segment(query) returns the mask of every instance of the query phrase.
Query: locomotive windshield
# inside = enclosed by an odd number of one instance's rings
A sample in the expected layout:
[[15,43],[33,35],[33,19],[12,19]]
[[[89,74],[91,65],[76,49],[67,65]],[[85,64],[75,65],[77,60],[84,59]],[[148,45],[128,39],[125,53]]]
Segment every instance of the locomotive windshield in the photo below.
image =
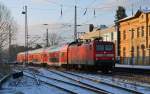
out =
[[104,45],[96,45],[96,51],[104,51]]
[[113,49],[113,45],[112,44],[108,44],[106,45],[105,46],[105,51],[112,51]]
[[111,44],[106,44],[100,45],[102,44],[97,44],[96,47],[96,51],[112,51],[113,49],[113,45]]

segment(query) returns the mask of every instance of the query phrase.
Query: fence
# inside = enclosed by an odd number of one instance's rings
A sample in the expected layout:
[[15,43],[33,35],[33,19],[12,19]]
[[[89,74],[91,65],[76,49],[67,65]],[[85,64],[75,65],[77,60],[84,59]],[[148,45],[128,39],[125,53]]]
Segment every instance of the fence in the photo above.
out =
[[120,62],[118,62],[122,64],[135,65],[150,65],[150,56],[146,56],[144,57],[138,56],[140,57],[120,57]]

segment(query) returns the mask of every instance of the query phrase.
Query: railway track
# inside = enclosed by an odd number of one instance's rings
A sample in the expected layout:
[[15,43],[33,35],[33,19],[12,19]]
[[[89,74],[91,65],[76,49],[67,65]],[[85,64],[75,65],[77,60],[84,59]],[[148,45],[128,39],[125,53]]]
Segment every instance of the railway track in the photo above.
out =
[[[39,77],[38,78],[40,81],[45,83],[56,87],[64,90],[67,91],[72,94],[108,94],[111,92],[107,92],[103,90],[93,88],[87,85],[81,84],[78,83],[78,84],[73,83],[58,79],[50,77],[45,76],[40,74],[36,74],[34,74],[34,77],[32,73],[26,72],[25,71],[25,75],[29,77],[34,78],[36,81],[37,79],[37,77]],[[35,75],[37,76],[36,79],[35,76]]]
[[137,91],[121,87],[111,84],[103,82],[96,80],[90,78],[84,77],[83,76],[68,72],[63,71],[59,72],[61,71],[52,70],[49,70],[49,71],[61,76],[65,77],[74,81],[87,85],[89,85],[89,86],[97,89],[106,91],[110,93],[117,94],[142,94],[142,93]]
[[[47,82],[42,80],[38,80],[41,82],[45,83],[47,85],[53,86],[64,91],[68,92],[70,94],[76,94],[76,93],[64,88],[58,86]],[[31,77],[33,76],[25,75],[28,77],[32,78],[36,80],[34,77],[36,76]]]
[[[94,93],[101,93],[105,94],[109,93],[116,94],[150,94],[148,93],[144,93],[135,89],[134,91],[133,89],[129,87],[130,88],[126,87],[127,88],[120,86],[118,86],[108,82],[104,82],[103,80],[94,78],[86,75],[83,73],[79,74],[81,73],[76,73],[72,72],[56,70],[55,69],[51,70],[43,69],[43,70],[47,71],[45,75],[41,74],[40,73],[42,72],[37,69],[34,69],[39,71],[39,73],[35,73],[37,74],[35,75],[39,77],[37,78],[48,79],[44,82],[48,82],[47,85],[49,82],[48,80],[56,81],[56,83],[60,83],[67,84],[67,88],[69,85],[69,87],[72,86],[77,87],[73,89],[75,89],[78,91],[76,91],[72,89],[68,89],[68,87],[67,90],[68,90],[72,92],[72,94],[76,94],[79,93],[78,90],[82,88],[82,89],[86,90],[91,93],[91,92]],[[52,84],[54,85],[54,86],[59,88],[59,87],[63,89],[66,89],[65,87],[60,87],[61,85]],[[56,78],[51,75],[52,73],[56,75],[59,75],[59,77],[56,77]],[[61,79],[58,78],[62,78],[62,77],[66,79],[66,78],[69,79],[68,81]],[[46,75],[49,73],[50,73],[50,75]],[[74,84],[73,82],[74,80]],[[35,79],[35,76],[34,77]]]

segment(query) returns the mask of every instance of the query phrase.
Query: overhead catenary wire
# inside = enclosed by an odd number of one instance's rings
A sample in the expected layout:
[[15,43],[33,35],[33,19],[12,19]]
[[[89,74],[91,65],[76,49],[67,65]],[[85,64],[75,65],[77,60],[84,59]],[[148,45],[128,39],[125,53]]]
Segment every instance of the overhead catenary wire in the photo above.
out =
[[[97,10],[109,9],[115,6],[116,5],[109,6],[110,4],[105,5],[100,7],[91,7],[94,2],[99,1],[97,0],[93,0],[92,3],[91,3],[87,6],[85,7],[81,6],[77,6],[78,9],[86,9],[86,13],[84,14],[87,14],[87,12],[89,9],[93,10],[93,13],[90,14],[94,14],[97,16],[95,17],[99,17],[97,15],[98,13],[96,12],[102,12]],[[63,6],[61,12],[62,15],[66,14],[67,13],[69,12],[65,12],[63,9],[64,7],[68,7],[69,10],[72,6],[73,9],[74,5],[64,4],[49,0],[44,0],[47,1],[50,3],[52,3],[56,5],[61,7],[62,6]],[[32,9],[37,10],[41,11],[39,10],[45,11],[49,11],[53,10],[54,9],[49,8],[33,8],[35,7],[31,8]],[[117,1],[124,2],[129,0],[121,0],[123,1],[119,0]],[[137,2],[142,2],[142,3],[145,1],[137,0]],[[60,10],[56,8],[56,10],[55,8],[54,11],[58,10],[58,11]],[[78,17],[76,17],[79,19],[82,19]],[[91,19],[96,19],[92,17]],[[88,22],[90,21],[86,21],[84,22]],[[71,22],[70,19],[69,22]],[[95,10],[95,14],[94,12]],[[81,17],[83,17],[82,15]],[[30,10],[30,7],[29,8]]]

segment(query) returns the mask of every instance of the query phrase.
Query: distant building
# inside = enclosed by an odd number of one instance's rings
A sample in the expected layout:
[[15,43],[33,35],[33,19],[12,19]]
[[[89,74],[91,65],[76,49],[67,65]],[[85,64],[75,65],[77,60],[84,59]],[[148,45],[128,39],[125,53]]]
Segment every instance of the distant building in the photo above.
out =
[[100,29],[96,27],[95,28],[94,26],[93,31],[86,32],[86,33],[80,36],[80,39],[90,39],[99,38],[100,36]]
[[105,29],[100,30],[100,35],[103,39],[103,41],[110,41],[116,43],[117,37],[117,35],[115,34],[117,34],[114,26],[110,26],[112,27],[109,27]]
[[[86,32],[84,35],[80,36],[80,39],[88,39],[101,38],[104,40],[102,41],[110,41],[115,43],[116,46],[117,38],[117,33],[115,29],[115,26],[110,26],[112,27],[108,27],[104,29],[97,28],[97,27],[92,30],[94,31],[90,32]],[[117,49],[116,50],[117,52]]]
[[119,22],[120,40],[120,51],[121,63],[124,64],[135,64],[146,65],[150,65],[150,11],[148,10],[138,10],[135,14],[135,15],[128,17],[125,18],[120,20]]
[[97,27],[101,29],[104,29],[109,28],[105,25],[98,25]]
[[87,32],[83,35],[79,37],[82,39],[92,39],[102,37],[103,39],[103,41],[111,41],[115,42],[117,38],[116,39],[116,34],[115,27],[113,26],[103,29],[101,29],[96,27],[92,30],[94,31]]

